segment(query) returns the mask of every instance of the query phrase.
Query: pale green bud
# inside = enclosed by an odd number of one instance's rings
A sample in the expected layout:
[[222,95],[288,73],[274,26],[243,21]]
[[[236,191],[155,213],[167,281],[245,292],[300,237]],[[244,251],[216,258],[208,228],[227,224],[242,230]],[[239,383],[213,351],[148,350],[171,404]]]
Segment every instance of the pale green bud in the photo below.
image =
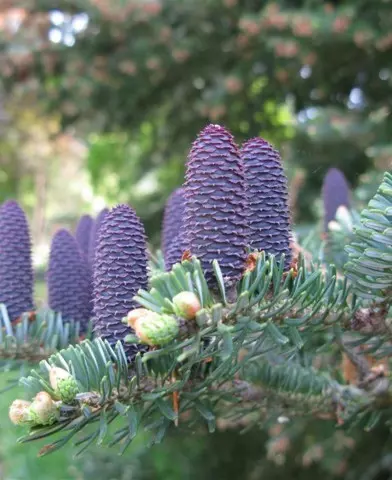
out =
[[337,221],[333,220],[328,223],[328,227],[329,231],[339,232],[343,231],[342,230],[341,226]]
[[76,379],[68,372],[62,368],[56,367],[52,367],[49,373],[50,384],[55,392],[56,397],[60,398],[64,403],[71,403],[75,398],[79,390]]
[[131,310],[127,315],[127,323],[130,327],[134,328],[134,325],[137,319],[145,315],[150,313],[150,311],[144,308],[138,308]]
[[193,292],[185,291],[181,292],[174,297],[172,301],[176,315],[188,320],[195,318],[197,312],[201,310],[202,307],[198,298]]
[[352,231],[353,227],[353,222],[351,214],[347,207],[343,205],[339,206],[336,212],[336,218],[341,224],[345,226],[346,230],[351,231]]
[[148,314],[138,318],[135,322],[134,326],[135,332],[142,342],[152,346],[161,346],[166,344],[176,338],[179,332],[179,326],[177,321],[174,317],[167,315],[160,315],[150,311]]

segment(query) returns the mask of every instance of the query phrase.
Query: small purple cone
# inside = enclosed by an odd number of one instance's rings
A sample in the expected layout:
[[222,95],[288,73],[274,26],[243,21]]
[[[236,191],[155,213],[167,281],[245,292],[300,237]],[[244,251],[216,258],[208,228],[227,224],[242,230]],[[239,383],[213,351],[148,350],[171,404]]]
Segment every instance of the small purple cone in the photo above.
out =
[[75,235],[76,240],[81,250],[86,257],[88,256],[90,240],[90,237],[94,221],[90,215],[83,215],[79,220],[76,228]]
[[336,213],[339,206],[345,206],[350,209],[350,190],[346,179],[343,173],[338,168],[330,168],[324,178],[322,190],[324,207],[324,231],[328,233],[328,226],[329,222],[335,219]]
[[288,203],[288,196],[287,179],[283,170],[279,153],[268,142],[261,138],[253,138],[244,143],[241,149],[241,156],[244,166],[246,187],[249,229],[250,229],[249,245],[252,249],[279,256],[285,253],[285,266],[289,266],[291,258],[290,240],[291,238],[290,217]]
[[47,278],[48,288],[49,305],[51,309],[62,314],[63,320],[68,321],[73,320],[83,322],[82,326],[86,326],[91,317],[91,288],[88,268],[87,263],[75,239],[70,232],[64,229],[60,229],[53,237],[51,245]]
[[11,321],[17,319],[22,313],[34,310],[33,301],[33,273],[31,255],[31,243],[28,223],[25,214],[16,201],[6,201],[0,209],[0,302],[6,305]]
[[[130,331],[129,327],[123,324],[122,320],[128,312],[137,306],[133,299],[139,289],[147,287],[147,248],[144,227],[132,208],[127,205],[118,205],[109,212],[104,221],[100,230],[96,252],[94,271],[94,289],[93,293],[94,307],[94,330],[96,335],[105,339],[114,347],[118,340],[122,341]],[[136,353],[145,349],[135,345],[123,344],[128,358],[132,360]]]
[[93,268],[96,248],[97,246],[99,231],[106,216],[109,212],[110,209],[104,208],[97,216],[93,224],[91,229],[89,246],[88,255],[89,263]]
[[199,135],[193,145],[188,157],[185,188],[185,207],[183,229],[186,233],[186,248],[201,261],[208,283],[214,284],[212,261],[216,259],[228,284],[232,284],[240,278],[244,269],[248,231],[247,224],[245,190],[243,169],[238,150],[232,135],[224,128],[218,125],[208,125]]
[[177,188],[170,196],[165,207],[163,222],[162,243],[162,249],[164,256],[166,270],[170,270],[174,264],[181,261],[182,255],[185,249],[183,243],[181,235],[185,202],[183,188]]

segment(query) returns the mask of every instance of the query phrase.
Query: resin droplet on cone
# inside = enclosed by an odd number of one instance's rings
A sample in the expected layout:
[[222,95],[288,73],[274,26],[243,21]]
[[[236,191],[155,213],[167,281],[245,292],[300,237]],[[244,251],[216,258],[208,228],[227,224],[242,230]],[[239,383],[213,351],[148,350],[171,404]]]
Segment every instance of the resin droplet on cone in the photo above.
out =
[[232,284],[240,278],[243,271],[246,258],[246,250],[248,229],[247,224],[245,189],[243,170],[237,147],[231,134],[220,125],[208,125],[199,135],[193,145],[188,158],[185,188],[185,207],[183,228],[186,233],[186,249],[199,258],[206,273],[207,282],[214,284],[212,261],[216,259],[228,284]]
[[77,225],[75,233],[75,237],[78,244],[81,250],[85,256],[88,256],[90,240],[91,233],[94,222],[90,215],[83,215],[80,219]]
[[60,312],[65,320],[74,320],[86,322],[90,319],[91,313],[91,292],[89,272],[87,262],[79,248],[75,238],[66,229],[61,229],[54,235],[51,246],[47,279],[48,285],[49,307],[57,312]]
[[184,247],[183,234],[183,225],[184,205],[185,201],[183,188],[179,188],[173,192],[166,203],[164,214],[162,234],[162,249],[164,256],[166,270],[170,270],[174,264],[181,261],[182,254],[185,249]]
[[31,255],[31,243],[29,229],[26,217],[20,206],[14,201],[6,201],[0,209],[0,302],[6,305],[10,319],[15,320],[24,312],[33,311],[33,273]]
[[324,231],[328,233],[328,226],[329,222],[335,220],[336,212],[340,206],[350,207],[350,190],[346,179],[343,173],[338,168],[330,168],[324,178],[322,190],[324,209]]
[[284,172],[279,153],[266,141],[261,138],[253,138],[244,143],[241,149],[241,156],[244,166],[246,185],[248,220],[249,224],[249,246],[254,250],[263,251],[278,256],[285,254],[285,265],[289,267],[291,256],[290,242],[291,238],[290,217],[288,203],[287,179]]
[[[129,333],[129,327],[121,321],[136,305],[133,299],[139,289],[147,287],[147,252],[145,232],[142,224],[132,208],[126,205],[119,205],[110,211],[101,228],[96,252],[94,274],[94,330],[96,335],[108,340],[113,347],[119,340],[123,341],[125,336]],[[123,345],[130,359],[141,349],[133,345]]]

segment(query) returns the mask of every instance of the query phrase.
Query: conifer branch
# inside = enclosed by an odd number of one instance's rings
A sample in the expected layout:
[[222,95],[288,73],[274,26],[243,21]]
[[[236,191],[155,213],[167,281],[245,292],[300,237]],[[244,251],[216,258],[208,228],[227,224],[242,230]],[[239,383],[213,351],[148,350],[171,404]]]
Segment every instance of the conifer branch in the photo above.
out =
[[[15,400],[10,409],[10,417],[15,424],[29,427],[29,433],[20,440],[26,442],[57,435],[56,439],[41,451],[41,455],[51,453],[75,438],[80,454],[93,443],[119,446],[123,453],[141,430],[150,432],[152,444],[161,441],[170,426],[191,427],[202,420],[211,433],[221,418],[249,426],[269,417],[307,415],[334,420],[344,428],[355,424],[369,430],[380,422],[390,422],[392,411],[392,388],[386,367],[380,363],[368,363],[367,358],[389,357],[392,352],[389,311],[392,300],[392,176],[386,173],[377,193],[361,216],[361,227],[355,228],[344,275],[340,275],[335,265],[321,266],[304,260],[301,255],[291,261],[289,222],[286,198],[286,182],[277,152],[260,139],[250,141],[239,151],[231,134],[221,127],[212,124],[200,134],[189,155],[184,198],[183,224],[186,231],[179,249],[169,255],[170,264],[182,254],[182,261],[174,264],[170,271],[164,271],[161,257],[150,259],[149,272],[144,228],[134,211],[128,205],[119,205],[105,215],[94,254],[94,339],[80,342],[77,322],[65,323],[51,311],[38,312],[33,323],[25,313],[16,324],[10,320],[5,307],[0,305],[0,355],[33,362],[50,355],[20,381],[30,394],[32,402]],[[91,306],[88,294],[89,274],[75,268],[74,295],[62,308],[81,317]],[[65,255],[60,255],[63,267],[53,269],[52,298],[62,304],[68,261],[64,264]],[[343,352],[358,369],[358,380],[344,379],[336,370],[336,358]],[[67,232],[59,233],[67,242],[54,242],[79,265],[77,242]],[[264,178],[261,174],[253,185],[253,169],[261,165],[270,173]],[[249,241],[249,225],[260,234],[260,243]],[[252,207],[252,222],[248,223],[246,204]],[[51,264],[56,268],[58,257],[52,252]],[[8,272],[8,260],[4,257],[2,267]],[[86,258],[88,241],[82,236]]]
[[[0,359],[6,361],[7,367],[12,367],[14,362],[26,362],[30,364],[35,364],[42,360],[47,358],[57,351],[67,347],[80,341],[80,327],[79,322],[70,321],[66,322],[63,321],[61,315],[47,309],[39,310],[35,312],[22,314],[19,318],[14,321],[10,320],[7,309],[4,304],[0,304]],[[83,336],[89,336],[88,330]]]

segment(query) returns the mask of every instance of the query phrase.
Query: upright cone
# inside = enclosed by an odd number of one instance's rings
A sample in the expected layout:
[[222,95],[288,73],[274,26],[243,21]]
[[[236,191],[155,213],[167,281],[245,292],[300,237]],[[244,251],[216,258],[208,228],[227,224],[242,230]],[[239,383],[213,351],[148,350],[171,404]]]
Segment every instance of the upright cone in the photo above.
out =
[[219,263],[227,284],[233,283],[240,278],[244,268],[248,232],[247,223],[245,190],[243,169],[237,147],[234,142],[233,136],[224,128],[218,125],[208,125],[199,135],[193,145],[188,158],[185,188],[185,207],[183,228],[186,233],[186,247],[191,253],[199,258],[205,271],[208,282],[213,285],[213,275],[212,262],[215,258]]
[[342,171],[336,168],[330,168],[324,178],[322,190],[324,209],[324,231],[328,233],[328,226],[329,222],[335,219],[336,213],[340,205],[341,206],[350,207],[350,190],[346,179]]
[[[139,289],[147,287],[147,251],[145,234],[143,226],[133,209],[126,205],[119,205],[110,211],[102,225],[99,236],[95,259],[94,278],[94,330],[96,335],[105,338],[113,347],[119,340],[122,341],[129,332],[129,327],[123,324],[122,320],[136,305],[133,299]],[[130,361],[140,348],[133,345],[123,345]]]
[[99,232],[103,222],[110,210],[105,207],[97,216],[93,223],[90,235],[89,249],[88,256],[90,267],[91,265],[93,269],[95,253],[98,241]]
[[182,254],[184,250],[183,231],[183,220],[185,199],[184,198],[184,188],[178,188],[170,196],[166,204],[164,214],[162,234],[162,249],[164,256],[166,270],[170,270],[174,264],[181,261]]
[[10,319],[14,320],[19,317],[23,312],[33,311],[33,273],[31,255],[31,243],[29,229],[26,217],[20,206],[14,201],[6,201],[0,209],[0,302],[6,305]]
[[94,222],[90,215],[83,215],[79,220],[76,228],[75,235],[76,240],[81,250],[86,257],[88,256],[89,246],[91,233]]
[[290,242],[291,238],[290,219],[288,200],[287,180],[281,162],[279,153],[266,141],[261,138],[253,138],[244,143],[241,149],[241,156],[244,166],[246,185],[248,217],[250,234],[249,239],[249,245],[252,249],[279,256],[285,253],[285,264],[288,268],[291,257]]
[[74,237],[66,229],[61,229],[54,235],[51,246],[47,279],[48,283],[48,287],[49,305],[51,309],[62,314],[63,319],[68,320],[74,320],[83,322],[83,327],[90,320],[91,314],[91,292],[89,272],[87,262],[78,246]]

